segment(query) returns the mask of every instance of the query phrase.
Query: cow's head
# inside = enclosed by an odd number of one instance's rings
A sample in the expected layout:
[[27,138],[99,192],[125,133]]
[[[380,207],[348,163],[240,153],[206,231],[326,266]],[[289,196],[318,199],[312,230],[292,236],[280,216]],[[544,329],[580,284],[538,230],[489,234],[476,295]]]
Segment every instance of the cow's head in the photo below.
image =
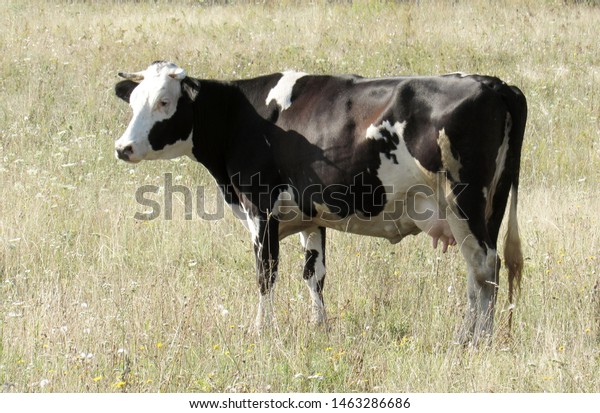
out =
[[189,92],[188,79],[184,70],[172,63],[159,61],[153,63],[144,71],[133,73],[119,73],[120,76],[126,79],[116,84],[115,89],[116,95],[130,104],[133,111],[133,116],[125,132],[115,143],[115,153],[118,158],[128,162],[138,162],[143,160],[168,159],[191,154],[193,144],[191,138],[193,123],[192,97]]

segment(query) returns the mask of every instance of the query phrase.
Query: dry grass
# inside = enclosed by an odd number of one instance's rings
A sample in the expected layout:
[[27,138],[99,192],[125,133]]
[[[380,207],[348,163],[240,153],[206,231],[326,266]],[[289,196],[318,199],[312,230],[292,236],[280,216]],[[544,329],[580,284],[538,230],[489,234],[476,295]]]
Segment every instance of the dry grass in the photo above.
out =
[[[599,194],[600,136],[600,49],[597,43],[600,8],[553,1],[504,1],[491,8],[488,2],[398,4],[376,3],[288,5],[201,7],[184,4],[69,4],[10,1],[0,4],[0,91],[0,354],[0,385],[4,391],[98,392],[262,391],[599,392],[600,388]],[[502,341],[502,327],[492,348],[469,352],[451,344],[465,304],[465,267],[459,254],[432,252],[427,237],[415,237],[393,247],[381,240],[330,232],[326,296],[332,331],[316,331],[307,323],[309,298],[301,277],[302,253],[296,238],[285,240],[277,294],[277,326],[260,338],[248,334],[257,301],[250,244],[241,225],[228,213],[223,221],[184,220],[181,213],[172,220],[136,221],[135,189],[143,184],[163,184],[164,173],[171,173],[181,185],[206,187],[210,200],[216,199],[212,180],[201,167],[187,160],[128,166],[113,159],[113,142],[124,129],[130,113],[111,93],[118,70],[139,70],[157,58],[173,60],[198,77],[239,78],[292,68],[319,73],[358,73],[368,76],[459,71],[495,74],[522,87],[529,99],[530,115],[523,154],[520,217],[526,260],[525,279],[511,342]]]

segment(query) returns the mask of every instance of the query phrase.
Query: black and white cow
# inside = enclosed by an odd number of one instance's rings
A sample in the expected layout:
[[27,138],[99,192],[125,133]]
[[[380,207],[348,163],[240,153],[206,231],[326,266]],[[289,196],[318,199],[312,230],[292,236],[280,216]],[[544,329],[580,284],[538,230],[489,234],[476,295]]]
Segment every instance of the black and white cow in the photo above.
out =
[[462,342],[477,341],[492,334],[500,261],[496,249],[500,226],[511,193],[504,257],[509,277],[509,295],[512,302],[513,286],[520,283],[523,262],[517,220],[517,194],[521,149],[527,113],[526,100],[520,90],[493,77],[458,74],[430,77],[404,77],[369,79],[356,76],[318,76],[297,72],[284,72],[246,80],[222,81],[194,79],[173,63],[157,61],[141,72],[119,75],[126,79],[116,84],[116,95],[129,103],[134,115],[124,134],[116,141],[116,157],[129,162],[187,156],[201,163],[212,173],[226,200],[251,233],[255,251],[260,300],[256,324],[259,329],[271,316],[272,294],[277,275],[280,239],[298,232],[306,255],[304,277],[310,290],[314,322],[323,323],[326,318],[323,296],[326,228],[385,238],[395,244],[406,236],[424,232],[432,236],[434,248],[441,241],[443,250],[457,243],[468,265],[468,306],[460,338]]

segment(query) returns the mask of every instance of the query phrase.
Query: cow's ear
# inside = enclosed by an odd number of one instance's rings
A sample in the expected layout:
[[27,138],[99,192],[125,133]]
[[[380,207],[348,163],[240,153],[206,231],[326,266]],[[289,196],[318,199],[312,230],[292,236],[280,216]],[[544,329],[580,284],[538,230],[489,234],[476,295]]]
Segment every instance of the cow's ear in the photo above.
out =
[[131,80],[122,80],[115,85],[115,94],[120,98],[125,101],[129,103],[131,92],[140,84]]

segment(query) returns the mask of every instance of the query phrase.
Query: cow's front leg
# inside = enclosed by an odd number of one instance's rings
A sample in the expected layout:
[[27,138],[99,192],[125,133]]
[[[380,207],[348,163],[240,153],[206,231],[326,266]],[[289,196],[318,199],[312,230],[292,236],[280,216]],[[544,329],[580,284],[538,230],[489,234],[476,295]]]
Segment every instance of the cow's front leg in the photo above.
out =
[[256,225],[256,230],[253,234],[254,239],[253,241],[256,260],[256,267],[259,290],[259,303],[255,326],[258,333],[265,326],[269,325],[272,321],[273,317],[273,292],[274,286],[277,276],[277,270],[279,250],[278,227],[278,221],[274,218],[258,217],[253,220]]
[[312,306],[312,321],[318,324],[323,324],[326,320],[326,315],[322,293],[325,279],[325,227],[315,227],[300,233],[301,242],[305,252],[305,260],[303,276],[309,288]]

